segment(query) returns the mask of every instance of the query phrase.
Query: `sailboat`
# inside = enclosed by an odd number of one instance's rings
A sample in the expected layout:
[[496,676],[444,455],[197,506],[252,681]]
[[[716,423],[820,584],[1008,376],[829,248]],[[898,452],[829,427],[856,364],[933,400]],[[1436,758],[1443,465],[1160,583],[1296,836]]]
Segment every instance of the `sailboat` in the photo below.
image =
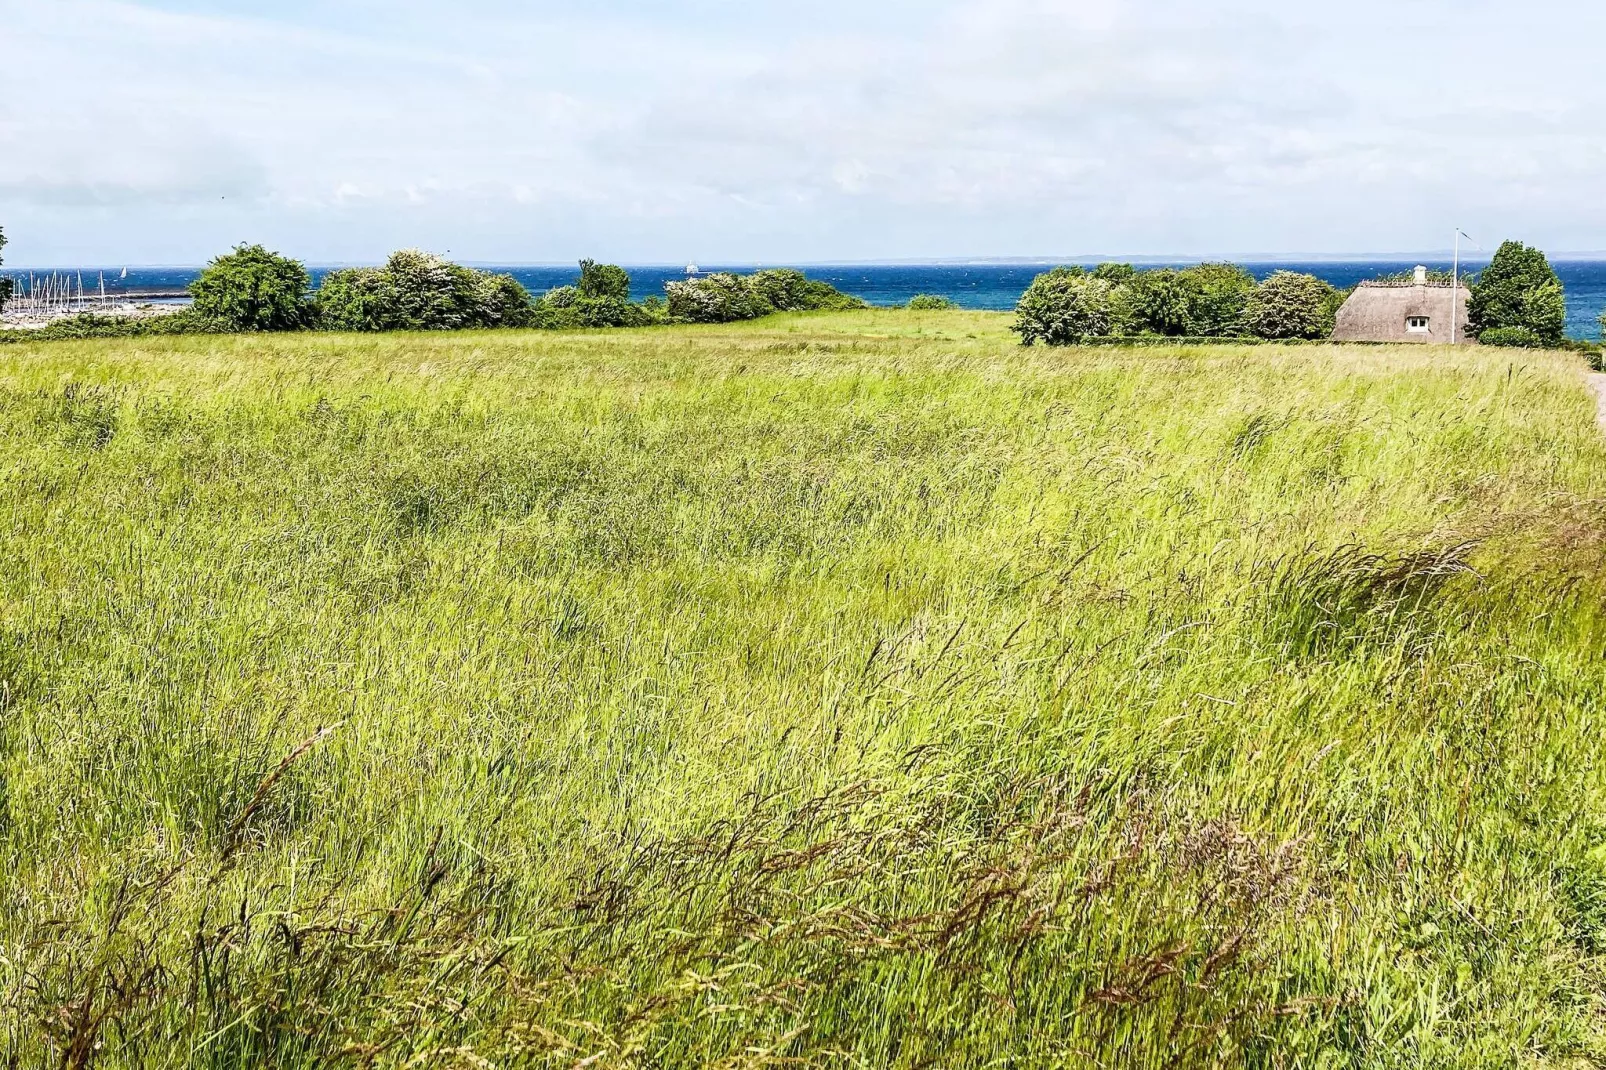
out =
[[699,274],[700,270],[696,263],[689,263],[684,272],[689,276],[693,276]]

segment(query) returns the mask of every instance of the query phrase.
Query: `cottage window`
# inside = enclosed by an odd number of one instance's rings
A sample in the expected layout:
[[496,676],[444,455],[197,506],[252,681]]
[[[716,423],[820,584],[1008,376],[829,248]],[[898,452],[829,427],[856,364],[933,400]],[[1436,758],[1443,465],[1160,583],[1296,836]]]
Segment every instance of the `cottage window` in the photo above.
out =
[[1407,318],[1406,323],[1407,330],[1412,332],[1425,333],[1430,330],[1430,318],[1425,316],[1412,316]]

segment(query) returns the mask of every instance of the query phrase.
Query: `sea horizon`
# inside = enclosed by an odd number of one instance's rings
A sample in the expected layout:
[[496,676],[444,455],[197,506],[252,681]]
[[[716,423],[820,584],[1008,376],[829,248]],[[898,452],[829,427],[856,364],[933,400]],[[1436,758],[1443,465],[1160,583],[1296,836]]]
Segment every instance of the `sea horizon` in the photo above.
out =
[[[1196,257],[1150,258],[1094,255],[1078,257],[1008,258],[957,261],[715,262],[700,264],[700,273],[794,267],[874,306],[896,306],[921,293],[950,298],[962,308],[979,311],[1010,311],[1036,275],[1055,265],[1089,265],[1112,260],[1146,268],[1185,267],[1213,259]],[[21,280],[32,276],[82,277],[85,295],[97,294],[104,274],[109,298],[123,292],[161,292],[175,302],[204,265],[144,266],[125,266],[4,267],[0,276]],[[1454,266],[1450,253],[1441,256],[1401,254],[1379,258],[1275,259],[1233,259],[1261,280],[1280,269],[1307,272],[1343,290],[1372,277],[1409,270],[1419,264],[1441,271]],[[1550,257],[1567,293],[1567,335],[1591,341],[1602,337],[1599,317],[1606,312],[1606,253],[1588,260],[1563,254]],[[534,294],[578,281],[578,266],[573,262],[520,264],[490,261],[462,261],[476,269],[510,274]],[[631,295],[636,301],[664,293],[664,284],[685,278],[687,264],[623,263],[632,278]],[[367,263],[308,263],[315,287],[331,271],[375,265]],[[1462,257],[1460,268],[1474,274],[1488,263],[1487,256]]]

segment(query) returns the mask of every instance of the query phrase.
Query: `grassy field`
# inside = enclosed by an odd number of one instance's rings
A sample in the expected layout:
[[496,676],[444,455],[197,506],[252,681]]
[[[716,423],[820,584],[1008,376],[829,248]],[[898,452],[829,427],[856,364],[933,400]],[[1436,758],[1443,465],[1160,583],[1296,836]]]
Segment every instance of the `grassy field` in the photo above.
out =
[[1312,347],[1051,351],[1014,346],[1000,315],[876,311],[647,332],[141,339],[0,347],[0,1056],[24,1066],[1556,1067],[1606,1061],[1606,715],[1606,452],[1577,358],[1518,351]]

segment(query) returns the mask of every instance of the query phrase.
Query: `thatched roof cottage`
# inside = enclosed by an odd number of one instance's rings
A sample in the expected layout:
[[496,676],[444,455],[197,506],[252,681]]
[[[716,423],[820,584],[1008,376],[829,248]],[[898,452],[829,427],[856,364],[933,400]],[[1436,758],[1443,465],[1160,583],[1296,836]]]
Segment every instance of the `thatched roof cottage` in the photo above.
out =
[[1450,343],[1452,304],[1457,327],[1454,338],[1458,342],[1469,341],[1468,300],[1470,292],[1465,283],[1458,285],[1453,295],[1450,283],[1428,281],[1426,267],[1417,267],[1414,281],[1384,281],[1362,282],[1339,310],[1332,338],[1339,341]]

